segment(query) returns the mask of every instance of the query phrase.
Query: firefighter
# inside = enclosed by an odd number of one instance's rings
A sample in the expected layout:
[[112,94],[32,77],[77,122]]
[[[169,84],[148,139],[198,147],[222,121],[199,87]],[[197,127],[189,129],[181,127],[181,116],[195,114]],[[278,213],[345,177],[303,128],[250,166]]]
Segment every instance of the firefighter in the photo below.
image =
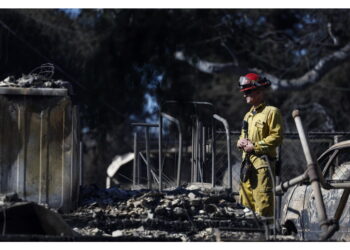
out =
[[274,213],[274,198],[272,188],[272,178],[274,178],[274,169],[276,161],[276,149],[282,142],[282,118],[279,109],[275,107],[266,105],[265,100],[265,93],[267,88],[271,85],[270,81],[254,73],[250,73],[239,78],[240,93],[241,91],[246,101],[251,107],[244,117],[241,134],[236,146],[243,151],[242,158],[243,159],[241,169],[240,201],[242,205],[246,207],[245,212],[249,208],[258,215],[265,217],[271,217]]

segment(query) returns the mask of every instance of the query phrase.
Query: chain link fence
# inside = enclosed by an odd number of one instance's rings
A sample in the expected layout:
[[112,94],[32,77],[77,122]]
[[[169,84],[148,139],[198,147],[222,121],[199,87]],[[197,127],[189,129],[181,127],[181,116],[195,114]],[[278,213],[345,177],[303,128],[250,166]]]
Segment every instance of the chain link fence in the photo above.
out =
[[[297,133],[284,134],[284,139],[279,151],[279,169],[276,169],[276,175],[279,176],[280,181],[286,181],[300,175],[306,171],[306,162],[300,140]],[[183,141],[183,145],[181,163],[181,178],[180,185],[185,185],[192,182],[208,183],[212,183],[212,148],[211,139],[209,136],[203,146],[203,155],[201,159],[201,163],[194,182],[193,171],[193,148],[191,144],[190,137]],[[178,162],[178,133],[170,133],[163,136],[163,151],[162,167],[163,171],[162,178],[164,188],[176,186],[176,182]],[[228,161],[227,136],[222,130],[215,133],[215,153],[214,176],[214,184],[217,186],[229,187]],[[337,133],[308,133],[308,139],[310,148],[315,160],[334,143],[350,139],[350,135],[342,131]],[[231,157],[232,179],[233,191],[238,193],[242,152],[237,149],[236,144],[239,136],[239,132],[231,132]],[[158,188],[159,167],[157,134],[150,134],[150,149],[151,177],[154,189]],[[136,184],[145,185],[147,182],[147,170],[145,148],[145,138],[142,132],[138,139],[139,157],[139,167],[136,173]],[[350,154],[343,154],[339,156],[339,165],[350,161]],[[333,175],[336,173],[343,174],[335,170],[337,166],[332,166],[333,171],[330,174],[329,179],[337,179],[341,178]],[[321,171],[325,163],[325,161],[320,163]]]

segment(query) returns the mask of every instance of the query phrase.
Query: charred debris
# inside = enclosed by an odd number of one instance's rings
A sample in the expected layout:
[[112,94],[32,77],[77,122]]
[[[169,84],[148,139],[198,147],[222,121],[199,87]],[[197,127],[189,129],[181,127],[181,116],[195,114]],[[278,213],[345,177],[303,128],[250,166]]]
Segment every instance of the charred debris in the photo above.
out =
[[79,209],[71,213],[62,215],[66,222],[80,235],[102,237],[106,240],[111,239],[115,240],[168,241],[257,241],[282,240],[295,240],[294,236],[271,236],[272,225],[268,225],[254,219],[252,215],[246,216],[243,209],[226,189],[218,189],[207,188],[201,184],[194,184],[186,187],[179,187],[171,190],[157,191],[144,189],[136,190],[122,190],[118,188],[100,189],[95,186],[90,186],[82,189]]
[[181,187],[170,190],[158,191],[144,189],[134,190],[124,190],[114,187],[107,189],[101,189],[93,185],[82,188],[78,208],[70,213],[63,213],[59,210],[31,202],[25,202],[18,198],[16,194],[3,195],[1,201],[0,224],[3,230],[2,241],[186,241],[280,241],[292,241],[296,240],[294,236],[272,235],[272,227],[258,221],[251,215],[245,215],[242,207],[237,203],[232,195],[226,189],[209,189],[200,184],[186,187]]
[[36,88],[57,89],[67,89],[69,92],[69,94],[73,94],[73,89],[71,83],[60,79],[56,79],[56,80],[52,78],[55,72],[55,68],[53,64],[48,63],[40,66],[34,69],[28,74],[24,74],[20,77],[16,78],[15,76],[9,76],[4,79],[0,82],[0,87],[3,88]]

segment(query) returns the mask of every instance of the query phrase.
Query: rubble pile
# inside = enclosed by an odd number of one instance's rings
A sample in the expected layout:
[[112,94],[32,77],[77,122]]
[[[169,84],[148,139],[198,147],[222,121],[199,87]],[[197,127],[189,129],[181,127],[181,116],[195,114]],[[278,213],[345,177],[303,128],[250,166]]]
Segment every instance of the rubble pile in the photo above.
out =
[[82,235],[90,236],[123,237],[127,236],[142,239],[184,241],[266,241],[265,231],[261,228],[257,228],[254,218],[245,217],[242,208],[226,190],[213,190],[181,188],[162,192],[146,190],[122,190],[117,188],[101,189],[91,186],[82,190],[81,195],[80,207],[72,213],[63,215],[64,219],[74,230]]
[[13,76],[9,76],[4,79],[5,80],[0,81],[0,87],[4,87],[25,88],[64,88],[69,90],[70,92],[72,89],[72,87],[70,83],[66,81],[60,80],[54,80],[44,75],[38,74],[26,74],[28,75],[23,75],[17,79]]

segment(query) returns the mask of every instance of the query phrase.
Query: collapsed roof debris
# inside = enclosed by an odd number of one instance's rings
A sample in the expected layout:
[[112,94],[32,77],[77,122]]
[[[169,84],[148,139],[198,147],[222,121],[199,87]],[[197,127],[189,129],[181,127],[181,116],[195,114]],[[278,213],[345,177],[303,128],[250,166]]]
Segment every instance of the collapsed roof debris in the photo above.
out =
[[52,79],[54,72],[54,66],[48,62],[48,64],[44,64],[36,68],[28,74],[23,74],[21,77],[17,78],[13,76],[9,76],[4,79],[0,82],[0,87],[23,88],[44,88],[63,89],[61,88],[67,89],[72,96],[73,90],[72,85],[68,81],[60,80],[61,79],[56,80]]
[[209,190],[198,188],[179,188],[162,192],[146,190],[122,190],[114,187],[109,189],[100,189],[90,186],[83,189],[81,195],[81,206],[74,212],[63,216],[67,223],[77,232],[82,235],[88,236],[123,237],[135,237],[139,239],[144,239],[180,241],[266,241],[266,234],[264,230],[257,228],[253,218],[244,216],[243,209],[226,190]]
[[30,87],[35,88],[67,88],[69,84],[69,82],[61,80],[56,80],[48,79],[40,75],[33,74],[29,74],[27,75],[23,75],[19,78],[16,79],[14,76],[10,76],[6,78],[0,82],[0,87],[17,87],[26,88]]

